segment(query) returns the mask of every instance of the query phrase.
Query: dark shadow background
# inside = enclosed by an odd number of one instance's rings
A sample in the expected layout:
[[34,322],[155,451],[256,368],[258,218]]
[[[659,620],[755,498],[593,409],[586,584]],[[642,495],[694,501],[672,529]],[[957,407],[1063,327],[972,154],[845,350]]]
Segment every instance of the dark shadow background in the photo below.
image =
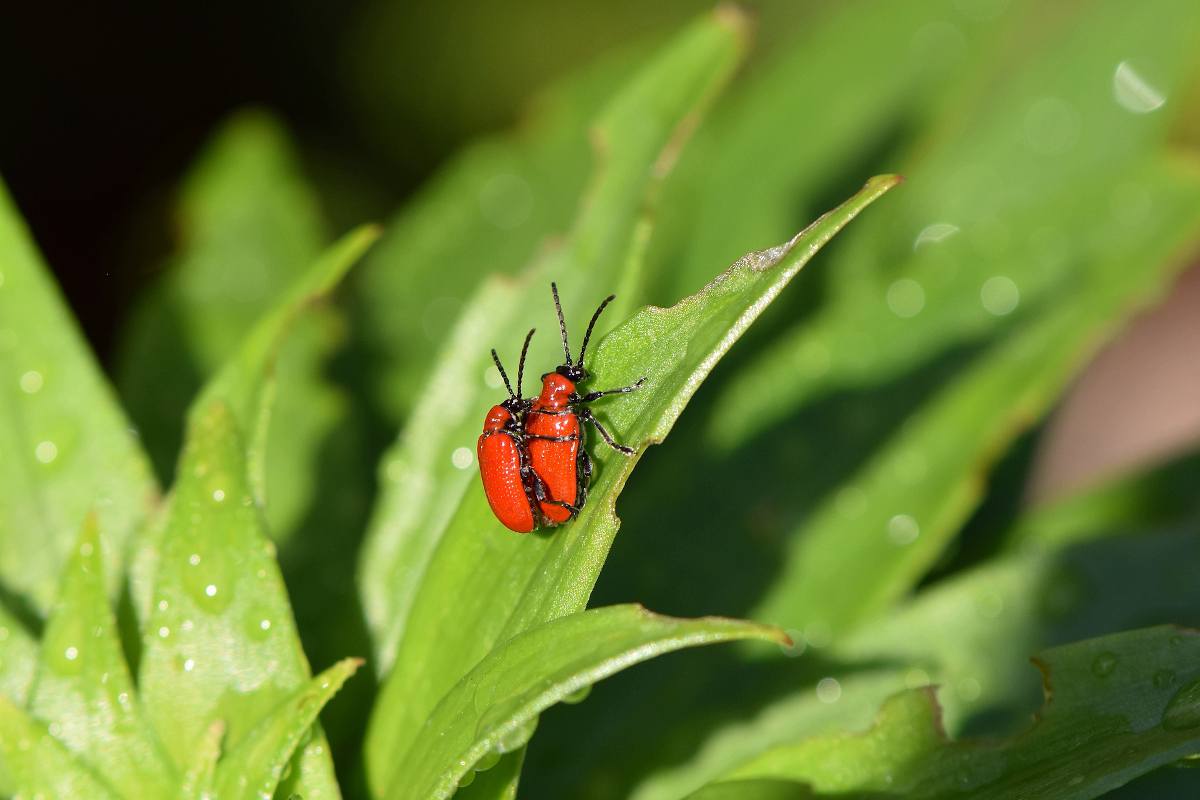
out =
[[229,112],[251,103],[276,111],[294,132],[318,186],[353,184],[353,192],[322,192],[323,197],[354,196],[353,209],[331,204],[324,211],[339,227],[368,218],[382,219],[467,138],[513,125],[531,96],[556,77],[621,44],[661,36],[711,3],[682,0],[645,4],[629,0],[561,6],[549,0],[536,0],[510,8],[468,0],[397,2],[363,0],[242,3],[220,0],[207,3],[9,3],[0,30],[0,95],[7,101],[0,130],[0,171],[94,347],[107,364],[119,320],[172,248],[171,196],[177,182],[212,130]]

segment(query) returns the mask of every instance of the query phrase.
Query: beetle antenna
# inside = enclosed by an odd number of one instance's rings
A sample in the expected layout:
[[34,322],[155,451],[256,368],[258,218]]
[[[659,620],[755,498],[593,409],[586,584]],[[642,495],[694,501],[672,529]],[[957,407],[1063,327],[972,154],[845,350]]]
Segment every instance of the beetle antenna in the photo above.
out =
[[594,326],[603,310],[611,301],[615,299],[615,295],[608,295],[602,302],[595,312],[586,330],[578,361],[581,366],[584,362],[584,355]]
[[518,370],[517,393],[517,400],[521,399],[523,376],[523,372],[527,351],[532,337],[536,329],[531,328],[525,339],[521,352]]
[[501,376],[510,397],[514,397],[512,388],[507,375],[503,367],[495,349],[491,349],[491,354],[495,364]]
[[567,330],[558,294],[556,284],[552,281],[551,286],[559,323],[562,341],[566,361],[566,365],[570,366],[572,362],[568,344]]

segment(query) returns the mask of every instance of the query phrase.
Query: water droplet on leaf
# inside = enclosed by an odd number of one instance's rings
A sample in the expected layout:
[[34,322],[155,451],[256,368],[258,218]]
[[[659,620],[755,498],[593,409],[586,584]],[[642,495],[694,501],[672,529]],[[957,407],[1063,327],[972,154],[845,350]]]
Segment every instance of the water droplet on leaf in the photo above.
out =
[[1092,663],[1092,673],[1099,677],[1106,677],[1114,671],[1118,661],[1117,656],[1108,652],[1097,654]]
[[1200,678],[1190,682],[1180,689],[1169,701],[1163,713],[1162,724],[1165,729],[1172,730],[1186,730],[1200,726]]

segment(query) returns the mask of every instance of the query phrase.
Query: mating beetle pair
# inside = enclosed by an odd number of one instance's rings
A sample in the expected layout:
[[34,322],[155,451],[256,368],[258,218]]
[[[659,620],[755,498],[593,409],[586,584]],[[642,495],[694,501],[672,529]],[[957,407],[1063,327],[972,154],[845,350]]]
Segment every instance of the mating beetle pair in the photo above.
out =
[[632,392],[640,387],[646,378],[622,388],[578,394],[577,385],[590,377],[584,366],[584,356],[595,323],[614,295],[608,296],[597,309],[588,325],[577,362],[572,362],[565,323],[555,283],[551,284],[566,361],[554,371],[542,375],[542,392],[537,398],[521,398],[524,361],[534,330],[528,332],[521,352],[515,393],[494,348],[491,353],[510,397],[488,411],[476,449],[486,497],[496,517],[509,529],[525,534],[539,527],[559,525],[572,519],[584,505],[591,475],[591,463],[586,452],[583,422],[593,425],[608,445],[628,456],[634,450],[616,443],[585,405],[606,395]]

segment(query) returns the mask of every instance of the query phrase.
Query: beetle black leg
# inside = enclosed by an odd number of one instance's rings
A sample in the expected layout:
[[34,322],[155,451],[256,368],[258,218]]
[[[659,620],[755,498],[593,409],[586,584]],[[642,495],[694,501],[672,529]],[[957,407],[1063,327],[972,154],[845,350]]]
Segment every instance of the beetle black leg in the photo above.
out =
[[592,465],[585,449],[581,448],[579,452],[579,456],[577,460],[577,467],[579,482],[585,487],[589,485],[592,473]]
[[643,377],[632,385],[608,390],[591,392],[578,398],[575,402],[586,403],[591,402],[607,395],[629,393],[641,388],[647,378]]
[[619,444],[615,442],[607,431],[589,410],[585,408],[580,408],[577,412],[581,420],[588,422],[594,426],[608,445],[614,449],[626,455],[631,455],[635,453],[634,449],[624,445]]
[[577,484],[576,503],[582,508],[586,501],[587,495],[592,473],[592,465],[585,448],[581,445],[577,459]]
[[579,513],[579,506],[570,504],[563,501],[555,500],[550,498],[545,483],[537,473],[531,470],[530,472],[535,498],[539,503],[561,507],[567,510],[573,518]]

